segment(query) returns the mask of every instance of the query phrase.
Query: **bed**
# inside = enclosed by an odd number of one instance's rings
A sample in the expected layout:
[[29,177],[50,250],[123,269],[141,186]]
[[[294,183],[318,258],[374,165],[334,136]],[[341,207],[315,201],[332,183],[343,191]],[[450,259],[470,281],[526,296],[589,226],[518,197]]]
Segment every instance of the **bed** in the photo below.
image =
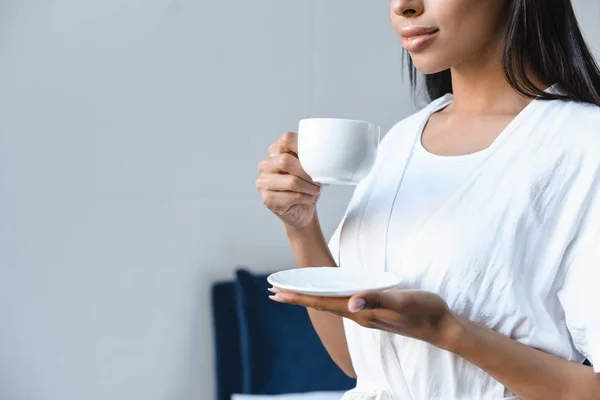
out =
[[216,380],[216,400],[236,400],[277,398],[294,400],[299,399],[328,400],[340,397],[342,392],[355,386],[355,381],[347,376],[333,363],[313,329],[305,309],[270,301],[266,276],[254,274],[245,269],[238,269],[235,280],[213,284],[211,292],[215,343]]

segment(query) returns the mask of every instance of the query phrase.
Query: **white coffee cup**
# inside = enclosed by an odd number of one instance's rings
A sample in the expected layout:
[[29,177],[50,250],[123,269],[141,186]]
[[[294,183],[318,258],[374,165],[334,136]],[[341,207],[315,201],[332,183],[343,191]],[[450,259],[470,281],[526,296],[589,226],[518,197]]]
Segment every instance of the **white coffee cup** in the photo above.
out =
[[298,155],[302,167],[315,182],[329,184],[356,185],[369,174],[374,165],[380,138],[380,127],[365,121],[330,118],[310,118],[299,121],[298,138]]

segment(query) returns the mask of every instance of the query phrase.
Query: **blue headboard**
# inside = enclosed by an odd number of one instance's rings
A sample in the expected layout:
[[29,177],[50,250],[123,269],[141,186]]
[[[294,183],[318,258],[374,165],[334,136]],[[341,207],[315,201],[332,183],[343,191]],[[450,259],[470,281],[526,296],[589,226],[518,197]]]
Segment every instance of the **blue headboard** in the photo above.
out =
[[355,381],[345,375],[332,361],[321,343],[312,326],[306,310],[300,307],[275,303],[268,298],[266,275],[254,275],[243,269],[236,271],[236,277],[234,281],[215,283],[212,288],[212,305],[215,334],[215,348],[217,400],[230,400],[232,393],[259,394],[278,394],[317,391],[340,391],[347,390],[355,386]]
[[242,392],[241,361],[239,331],[237,319],[235,296],[235,286],[234,282],[224,282],[213,285],[211,294],[212,300],[213,320],[215,341],[216,385],[216,400],[230,400],[231,394]]

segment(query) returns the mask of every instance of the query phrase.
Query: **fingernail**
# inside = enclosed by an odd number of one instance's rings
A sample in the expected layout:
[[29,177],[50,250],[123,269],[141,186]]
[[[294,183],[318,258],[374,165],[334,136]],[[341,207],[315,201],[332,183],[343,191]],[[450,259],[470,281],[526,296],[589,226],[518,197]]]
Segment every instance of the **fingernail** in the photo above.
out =
[[277,288],[273,287],[272,287],[267,290],[273,293],[278,293],[281,291]]
[[361,298],[357,298],[359,299],[352,299],[350,300],[348,308],[350,312],[358,312],[364,309],[366,305],[366,301]]
[[276,302],[282,303],[286,303],[285,302],[283,299],[276,295],[272,295],[268,297],[270,298],[270,299]]

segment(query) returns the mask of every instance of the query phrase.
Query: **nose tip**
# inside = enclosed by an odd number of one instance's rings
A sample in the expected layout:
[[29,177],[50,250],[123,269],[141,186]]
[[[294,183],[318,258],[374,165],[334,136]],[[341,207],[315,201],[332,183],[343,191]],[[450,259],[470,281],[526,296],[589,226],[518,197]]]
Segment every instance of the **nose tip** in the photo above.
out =
[[422,0],[393,0],[391,4],[392,9],[393,13],[399,16],[407,17],[411,17],[419,15],[423,13],[423,5]]

